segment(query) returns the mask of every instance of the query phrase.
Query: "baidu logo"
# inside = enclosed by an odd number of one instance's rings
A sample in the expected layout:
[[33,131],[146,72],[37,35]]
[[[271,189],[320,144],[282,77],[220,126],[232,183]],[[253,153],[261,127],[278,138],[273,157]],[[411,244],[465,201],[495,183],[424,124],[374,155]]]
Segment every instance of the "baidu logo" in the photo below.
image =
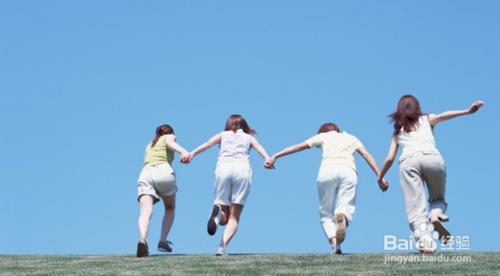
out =
[[418,249],[416,250],[425,249],[429,249],[436,250],[437,246],[435,240],[439,238],[439,234],[434,229],[433,224],[423,223],[413,231],[415,232],[407,239],[399,238],[393,235],[384,235],[384,250],[392,251],[393,250],[404,251]]
[[[402,238],[395,235],[384,235],[384,251],[408,251],[426,249],[430,249],[434,251],[437,249],[444,251],[466,251],[470,250],[470,237],[467,235],[459,235],[449,236],[445,238],[439,239],[439,234],[431,223],[422,223],[419,227],[418,226],[408,238]],[[441,241],[440,244],[435,241]]]
[[418,228],[414,230],[414,236],[417,243],[416,245],[417,249],[422,249],[426,248],[429,249],[436,250],[438,244],[434,241],[439,239],[439,234],[438,232],[434,230],[434,224],[422,223]]

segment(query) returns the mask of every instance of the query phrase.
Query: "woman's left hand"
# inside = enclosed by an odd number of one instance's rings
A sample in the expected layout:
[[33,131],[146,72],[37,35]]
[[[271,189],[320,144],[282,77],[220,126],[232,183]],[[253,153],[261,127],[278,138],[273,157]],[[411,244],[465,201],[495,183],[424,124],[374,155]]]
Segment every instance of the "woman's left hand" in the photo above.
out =
[[187,153],[183,154],[182,154],[180,158],[180,162],[184,164],[186,164],[190,163],[193,157],[191,154]]
[[389,184],[387,180],[383,179],[379,179],[378,181],[379,187],[382,191],[383,192],[384,192],[389,188]]

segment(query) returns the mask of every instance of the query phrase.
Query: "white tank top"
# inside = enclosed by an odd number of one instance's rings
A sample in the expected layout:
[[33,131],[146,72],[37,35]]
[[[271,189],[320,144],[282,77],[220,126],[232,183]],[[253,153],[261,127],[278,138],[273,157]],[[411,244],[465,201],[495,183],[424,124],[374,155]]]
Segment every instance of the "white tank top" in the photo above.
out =
[[402,147],[402,152],[399,161],[401,162],[406,159],[417,153],[435,154],[440,155],[439,151],[437,150],[434,136],[432,128],[428,119],[428,115],[422,115],[419,119],[416,129],[409,132],[405,132],[403,128],[402,128],[397,136],[397,142],[400,147]]
[[239,129],[235,132],[231,131],[227,131],[221,132],[221,136],[220,149],[218,157],[218,164],[225,162],[232,161],[240,161],[249,162],[249,151],[251,147],[250,141],[252,137],[248,134],[246,134],[243,130]]

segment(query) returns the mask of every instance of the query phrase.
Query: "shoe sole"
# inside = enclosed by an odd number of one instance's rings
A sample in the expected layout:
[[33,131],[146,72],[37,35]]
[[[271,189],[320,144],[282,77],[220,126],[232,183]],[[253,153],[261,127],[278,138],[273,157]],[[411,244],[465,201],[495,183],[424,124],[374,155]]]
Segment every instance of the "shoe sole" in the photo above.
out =
[[342,243],[345,239],[346,229],[346,219],[345,215],[341,214],[337,214],[335,218],[336,222],[337,222],[336,241],[337,245],[338,244]]
[[149,254],[148,250],[148,246],[145,244],[141,242],[139,242],[137,246],[137,252],[136,256],[139,258],[143,257],[147,257]]
[[448,222],[449,221],[449,217],[442,219],[444,218],[439,217],[439,220],[442,222]]
[[217,229],[217,225],[215,221],[215,216],[216,218],[219,212],[219,208],[216,204],[213,208],[212,212],[209,219],[207,223],[207,231],[209,235],[213,235],[215,234]]
[[420,249],[422,250],[418,250],[424,255],[430,255],[435,253],[435,250],[431,249]]
[[433,221],[432,223],[434,227],[435,231],[437,231],[439,235],[439,240],[440,240],[442,244],[446,244],[451,238],[451,235],[449,231],[445,228],[441,222],[442,221]]
[[166,249],[162,247],[158,247],[157,250],[161,252],[167,253],[171,253],[173,251],[170,247],[170,249]]

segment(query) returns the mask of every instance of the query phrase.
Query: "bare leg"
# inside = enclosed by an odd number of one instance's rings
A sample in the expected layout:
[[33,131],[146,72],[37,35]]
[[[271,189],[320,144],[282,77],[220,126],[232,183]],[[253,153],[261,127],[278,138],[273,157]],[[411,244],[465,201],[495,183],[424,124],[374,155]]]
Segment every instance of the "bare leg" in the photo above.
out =
[[138,220],[138,225],[140,237],[140,241],[145,242],[147,241],[149,226],[153,210],[153,199],[151,196],[145,195],[140,197],[139,201],[140,209],[140,214]]
[[337,238],[333,237],[329,239],[330,244],[332,249],[335,249],[336,245],[336,239]]
[[224,205],[220,205],[222,212],[222,213],[220,217],[219,225],[223,225],[223,226],[227,224],[229,219],[228,215],[226,214],[230,214],[230,206]]
[[225,227],[223,235],[220,243],[220,247],[225,248],[226,248],[228,244],[231,240],[237,231],[238,225],[240,218],[241,213],[243,209],[244,205],[236,204],[232,204],[230,209],[229,216],[226,227]]
[[175,194],[171,196],[167,196],[163,197],[164,206],[165,208],[165,212],[163,220],[161,234],[160,241],[162,241],[166,242],[168,234],[170,230],[174,220],[175,216],[175,206],[176,196]]

